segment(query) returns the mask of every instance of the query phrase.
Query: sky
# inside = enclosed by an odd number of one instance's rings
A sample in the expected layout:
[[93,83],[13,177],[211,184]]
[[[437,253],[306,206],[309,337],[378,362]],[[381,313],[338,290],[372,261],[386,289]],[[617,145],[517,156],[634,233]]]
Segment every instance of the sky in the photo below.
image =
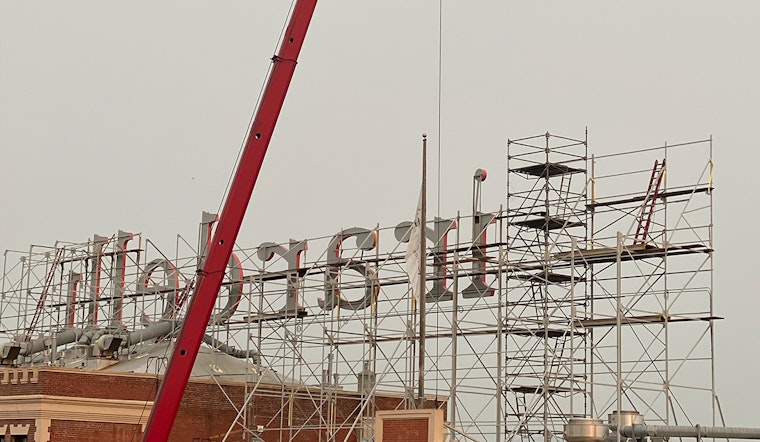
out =
[[[239,239],[248,248],[263,242],[330,235],[346,227],[391,226],[412,216],[418,195],[421,133],[429,134],[431,179],[437,186],[440,163],[440,192],[430,190],[431,212],[448,216],[470,209],[472,172],[482,167],[490,172],[483,189],[483,206],[495,208],[504,203],[506,139],[551,132],[581,139],[588,126],[590,150],[599,154],[714,137],[715,176],[716,312],[727,319],[717,324],[717,385],[728,426],[758,425],[746,398],[760,395],[756,372],[760,356],[750,342],[760,331],[753,260],[760,241],[754,233],[759,187],[754,175],[760,152],[751,134],[760,115],[758,1],[541,2],[418,0],[369,2],[325,0],[318,5]],[[194,239],[202,211],[217,212],[290,7],[290,1],[162,2],[27,2],[0,0],[0,249],[28,250],[29,244],[51,244],[56,240],[83,242],[96,233],[109,236],[119,229],[141,233],[171,250],[178,233]]]

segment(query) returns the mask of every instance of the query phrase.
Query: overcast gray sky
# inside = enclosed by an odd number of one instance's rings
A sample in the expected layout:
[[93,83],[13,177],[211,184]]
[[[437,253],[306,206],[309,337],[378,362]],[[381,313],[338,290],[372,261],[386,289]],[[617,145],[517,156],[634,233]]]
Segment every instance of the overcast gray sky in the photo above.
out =
[[[759,148],[753,134],[760,114],[759,1],[589,2],[443,1],[441,134],[438,138],[438,1],[374,1],[325,0],[319,3],[238,243],[251,247],[263,242],[328,235],[348,226],[390,226],[411,217],[417,199],[420,133],[429,132],[434,154],[440,139],[442,172],[441,214],[470,210],[471,172],[482,166],[490,171],[484,190],[484,209],[504,203],[506,139],[551,132],[580,138],[589,127],[591,150],[598,153],[715,137],[716,195],[716,311],[728,319],[718,325],[718,386],[728,425],[758,426],[749,397],[760,396],[757,310],[756,259]],[[171,251],[177,232],[194,239],[202,210],[217,210],[291,2],[282,1],[170,2],[20,2],[0,1],[0,249],[27,249],[29,244],[51,244],[56,240],[85,241],[95,233],[109,235],[119,229],[140,232]]]

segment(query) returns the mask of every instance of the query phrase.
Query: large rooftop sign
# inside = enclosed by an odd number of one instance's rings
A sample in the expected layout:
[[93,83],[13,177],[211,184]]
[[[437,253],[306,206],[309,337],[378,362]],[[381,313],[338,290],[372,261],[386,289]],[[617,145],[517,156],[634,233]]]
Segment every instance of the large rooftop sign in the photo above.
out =
[[[357,227],[340,230],[327,239],[292,241],[286,243],[264,242],[254,249],[239,248],[229,259],[226,281],[220,294],[220,303],[212,319],[213,324],[224,324],[239,312],[246,284],[260,284],[259,291],[284,300],[248,317],[270,319],[307,315],[306,305],[327,311],[337,309],[359,311],[371,306],[383,285],[402,285],[405,279],[402,268],[412,223],[403,221],[391,229],[370,229]],[[121,231],[110,237],[96,235],[86,244],[77,245],[55,265],[56,271],[65,270],[58,278],[65,281],[65,294],[58,306],[65,305],[67,326],[123,323],[125,316],[125,299],[137,299],[152,295],[161,296],[162,306],[149,302],[149,311],[133,313],[171,317],[181,308],[190,281],[198,270],[217,216],[204,212],[200,226],[199,251],[195,256],[171,259],[156,249],[158,256],[140,263],[147,251],[142,244],[132,245],[136,241],[143,242],[139,235]],[[486,280],[486,262],[498,259],[496,252],[488,252],[488,229],[497,216],[492,213],[479,213],[470,219],[469,242],[464,245],[458,242],[459,261],[470,261],[471,273],[460,275],[467,283],[460,282],[458,293],[462,298],[474,298],[494,295]],[[457,221],[453,219],[435,219],[425,228],[430,260],[429,290],[425,302],[451,301],[455,295],[451,286],[452,276],[447,269],[453,256],[449,238],[459,234]],[[323,247],[318,256],[308,260],[304,253],[316,244]],[[304,296],[304,286],[307,279],[309,294],[318,293],[319,297]],[[319,290],[314,287],[316,273],[322,275]]]

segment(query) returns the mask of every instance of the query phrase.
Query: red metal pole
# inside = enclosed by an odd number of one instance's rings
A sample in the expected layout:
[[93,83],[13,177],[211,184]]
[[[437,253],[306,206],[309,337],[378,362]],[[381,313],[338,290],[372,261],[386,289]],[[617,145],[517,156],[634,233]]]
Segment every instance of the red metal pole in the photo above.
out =
[[225,270],[240,228],[290,83],[297,61],[317,0],[298,0],[294,8],[278,54],[272,59],[273,67],[254,119],[238,166],[233,179],[202,269],[199,275],[197,287],[188,307],[186,316],[145,430],[143,442],[165,442],[168,438],[213,308],[225,274]]

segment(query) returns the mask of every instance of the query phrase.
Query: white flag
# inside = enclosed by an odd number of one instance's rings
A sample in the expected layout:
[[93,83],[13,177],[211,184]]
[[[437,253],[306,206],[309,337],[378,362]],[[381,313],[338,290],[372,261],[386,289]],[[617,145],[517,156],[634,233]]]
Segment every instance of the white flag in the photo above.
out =
[[420,256],[420,243],[422,239],[423,232],[421,224],[422,218],[422,194],[421,191],[413,223],[410,230],[409,239],[405,256],[405,270],[409,277],[409,281],[412,291],[412,296],[418,303],[420,299],[420,261],[425,258]]

